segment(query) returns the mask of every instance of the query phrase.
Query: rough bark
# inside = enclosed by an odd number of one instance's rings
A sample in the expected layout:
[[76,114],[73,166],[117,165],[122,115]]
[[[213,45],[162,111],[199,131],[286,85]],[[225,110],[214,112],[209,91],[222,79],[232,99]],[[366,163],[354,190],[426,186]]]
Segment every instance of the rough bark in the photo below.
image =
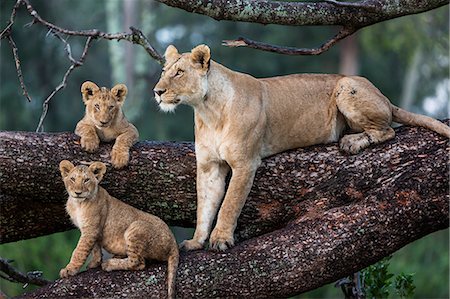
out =
[[[397,190],[417,190],[421,195],[445,194],[448,185],[446,151],[446,140],[434,133],[420,128],[399,128],[395,139],[380,145],[374,146],[355,156],[350,156],[340,153],[335,144],[294,150],[265,159],[256,176],[255,182],[239,221],[238,234],[241,239],[253,237],[281,227],[297,215],[309,211],[312,204],[318,210],[317,201],[326,209],[369,197],[372,193],[378,196],[386,191],[391,199]],[[103,144],[97,154],[89,154],[81,150],[77,137],[71,133],[50,133],[0,132],[1,145],[0,150],[0,230],[2,243],[30,238],[72,228],[64,211],[66,196],[58,168],[59,160],[68,159],[75,163],[98,160],[108,163],[111,144]],[[102,184],[111,194],[143,210],[156,214],[172,225],[193,226],[195,222],[196,196],[195,187],[195,156],[193,143],[148,142],[144,141],[137,144],[132,148],[130,165],[121,171],[109,168]]]
[[[238,233],[240,240],[236,247],[224,253],[201,251],[183,254],[178,272],[177,295],[182,298],[243,297],[259,298],[288,296],[306,291],[336,280],[367,266],[407,244],[431,232],[449,227],[448,199],[448,158],[449,146],[446,139],[425,129],[400,127],[395,139],[372,147],[355,156],[342,155],[335,144],[293,150],[265,159],[257,174],[251,193],[239,220]],[[103,145],[97,154],[86,154],[80,150],[77,138],[71,133],[44,134],[13,132],[0,132],[0,196],[1,219],[0,224],[2,243],[71,228],[63,211],[65,196],[57,165],[60,160],[69,159],[75,162],[97,160],[107,161],[111,145]],[[195,159],[192,143],[174,143],[140,142],[133,148],[130,165],[124,170],[109,170],[102,185],[111,193],[129,203],[160,216],[171,225],[193,226],[195,217]],[[29,298],[51,298],[56,296],[93,297],[119,297],[127,295],[159,298],[166,293],[165,264],[156,264],[148,267],[145,271],[106,273],[100,270],[91,270],[67,280],[60,280],[25,296]]]
[[361,28],[376,23],[406,15],[415,14],[434,9],[449,3],[449,0],[428,0],[424,1],[412,0],[397,1],[381,0],[368,0],[356,2],[325,1],[311,2],[293,2],[262,0],[187,0],[156,0],[164,4],[191,12],[205,15],[218,20],[225,20],[251,22],[263,24],[296,25],[341,25],[347,27]]
[[[399,128],[395,140],[370,148],[356,156],[345,156],[339,153],[335,145],[320,146],[287,152],[265,160],[259,171],[249,200],[240,219],[240,232],[256,223],[270,225],[273,231],[239,243],[229,251],[222,253],[201,250],[182,254],[177,281],[177,298],[275,298],[291,296],[339,279],[371,264],[411,242],[436,230],[447,228],[449,224],[448,197],[448,141],[429,131],[418,128]],[[110,172],[105,187],[123,195],[129,193],[128,201],[140,207],[154,208],[161,207],[160,211],[169,222],[177,224],[192,224],[193,192],[194,162],[191,143],[178,144],[141,142],[134,148],[132,162],[128,170]],[[25,133],[1,133],[2,141],[1,165],[11,176],[16,168],[14,186],[25,195],[32,189],[39,190],[42,184],[53,184],[55,190],[62,188],[50,180],[59,176],[50,161],[71,157],[79,152],[76,140],[71,134],[40,135]],[[148,298],[163,298],[166,293],[166,268],[164,264],[152,264],[144,271],[107,273],[98,269],[85,272],[67,280],[60,280],[27,295],[22,298],[85,297],[117,297],[132,296]],[[39,168],[38,173],[26,171],[34,180],[47,174],[33,186],[22,182],[23,176],[18,174],[30,156],[35,158],[32,169]],[[150,198],[131,197],[131,193],[142,194],[139,190],[129,190],[138,181],[148,181],[150,176],[155,183],[149,190]],[[5,188],[5,173],[1,174],[2,192],[10,192],[11,187]],[[250,237],[267,230],[254,228],[247,231]],[[63,200],[49,190],[46,197],[56,201]],[[105,161],[104,145],[100,154],[91,156]],[[49,156],[55,149],[46,147],[60,147],[61,154]],[[12,153],[12,144],[24,151]],[[158,192],[164,192],[163,196],[156,197]],[[157,206],[156,198],[162,199]]]

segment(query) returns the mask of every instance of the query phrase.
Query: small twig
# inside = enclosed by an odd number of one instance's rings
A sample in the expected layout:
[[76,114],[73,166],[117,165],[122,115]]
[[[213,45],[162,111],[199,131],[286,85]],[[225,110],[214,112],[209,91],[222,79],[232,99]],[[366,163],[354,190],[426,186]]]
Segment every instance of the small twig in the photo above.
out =
[[357,31],[360,28],[355,28],[343,27],[338,33],[318,48],[305,48],[283,47],[251,40],[243,37],[241,37],[236,40],[223,40],[222,45],[230,47],[247,47],[260,50],[282,54],[289,55],[318,55],[328,50],[332,46],[341,40]]
[[70,44],[56,32],[55,32],[51,30],[49,31],[62,42],[63,42],[65,46],[64,48],[70,61],[74,64],[79,64],[79,62],[73,58]]
[[73,61],[72,63],[65,73],[61,82],[50,94],[43,103],[43,109],[38,125],[36,129],[36,132],[41,132],[43,128],[43,123],[47,114],[50,100],[52,99],[54,95],[66,86],[68,78],[74,69],[82,65],[88,52],[90,46],[93,39],[94,38],[89,36],[86,41],[83,52],[79,60],[77,61],[73,59],[73,57],[72,56]]
[[129,27],[132,32],[132,38],[131,42],[138,44],[144,47],[148,54],[156,60],[162,65],[164,64],[164,59],[154,48],[149,42],[145,35],[142,32],[142,31],[134,27]]
[[0,257],[0,271],[5,274],[0,273],[0,277],[9,281],[18,283],[31,284],[39,286],[43,286],[52,282],[46,279],[42,278],[41,279],[42,273],[41,271],[32,271],[25,274],[20,272],[10,265],[10,261]]
[[12,49],[13,55],[14,57],[17,74],[20,84],[21,87],[23,91],[23,95],[26,97],[29,102],[31,102],[31,98],[28,93],[26,86],[24,82],[22,73],[20,60],[18,54],[18,49],[11,35],[7,33],[6,37]]
[[6,37],[8,35],[10,35],[10,30],[12,26],[14,23],[15,18],[18,7],[21,5],[21,0],[18,0],[14,6],[11,14],[10,19],[6,27],[1,31],[0,35],[0,39],[2,39]]

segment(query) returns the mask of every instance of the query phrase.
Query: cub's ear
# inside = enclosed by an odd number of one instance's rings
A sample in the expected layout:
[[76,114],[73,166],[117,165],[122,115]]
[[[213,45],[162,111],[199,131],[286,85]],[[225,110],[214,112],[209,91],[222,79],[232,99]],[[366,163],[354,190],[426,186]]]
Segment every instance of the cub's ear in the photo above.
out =
[[94,83],[90,81],[87,81],[83,83],[81,87],[81,91],[83,99],[83,102],[86,104],[91,98],[95,92],[99,90],[99,87]]
[[64,160],[60,162],[59,167],[62,177],[65,178],[75,166],[69,161],[68,160]]
[[111,89],[111,93],[112,93],[115,98],[116,96],[117,101],[120,103],[124,102],[125,99],[128,92],[126,85],[122,84],[117,84]]
[[100,162],[93,162],[89,167],[89,169],[95,176],[99,183],[101,181],[106,171],[106,166],[104,163]]
[[169,45],[166,49],[164,55],[166,62],[170,60],[176,59],[179,55],[178,51],[175,46],[171,45]]
[[209,67],[211,54],[210,56],[210,49],[207,45],[201,44],[203,45],[199,45],[193,49],[192,48],[191,55],[191,61],[195,64],[199,63],[202,68],[202,69],[207,70]]

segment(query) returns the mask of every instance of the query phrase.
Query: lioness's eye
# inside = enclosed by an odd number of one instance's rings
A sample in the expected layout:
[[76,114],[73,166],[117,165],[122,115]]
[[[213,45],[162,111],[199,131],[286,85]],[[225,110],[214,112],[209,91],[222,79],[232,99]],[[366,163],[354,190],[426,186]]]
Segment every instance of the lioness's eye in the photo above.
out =
[[70,180],[73,182],[75,182],[75,177],[71,177]]
[[91,179],[87,178],[84,180],[84,183],[90,182],[88,181]]
[[181,76],[184,72],[184,71],[180,69],[178,70],[177,71],[177,72],[175,76]]
[[95,104],[95,107],[98,111],[100,108],[101,107],[97,104]]

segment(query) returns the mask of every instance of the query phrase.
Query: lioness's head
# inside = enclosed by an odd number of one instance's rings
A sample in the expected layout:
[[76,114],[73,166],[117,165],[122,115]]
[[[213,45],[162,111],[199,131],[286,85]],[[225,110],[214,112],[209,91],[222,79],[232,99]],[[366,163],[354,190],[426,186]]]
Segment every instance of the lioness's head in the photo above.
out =
[[109,127],[118,114],[125,100],[127,93],[127,87],[123,84],[118,84],[110,90],[104,87],[99,88],[94,82],[86,81],[81,85],[81,90],[83,101],[86,106],[86,113],[98,128]]
[[155,98],[158,103],[160,108],[164,111],[174,111],[177,105],[181,103],[189,104],[193,106],[202,101],[206,94],[207,90],[207,74],[210,63],[210,50],[208,46],[204,45],[200,45],[196,47],[189,53],[179,54],[177,50],[173,45],[167,47],[164,55],[166,61],[159,81],[154,88]]
[[100,162],[94,162],[89,166],[83,165],[79,165],[75,167],[71,162],[67,160],[61,161],[59,166],[62,177],[67,191],[70,196],[81,202],[87,199],[89,199],[95,196],[98,189],[98,185],[106,171],[106,167],[104,163]]

